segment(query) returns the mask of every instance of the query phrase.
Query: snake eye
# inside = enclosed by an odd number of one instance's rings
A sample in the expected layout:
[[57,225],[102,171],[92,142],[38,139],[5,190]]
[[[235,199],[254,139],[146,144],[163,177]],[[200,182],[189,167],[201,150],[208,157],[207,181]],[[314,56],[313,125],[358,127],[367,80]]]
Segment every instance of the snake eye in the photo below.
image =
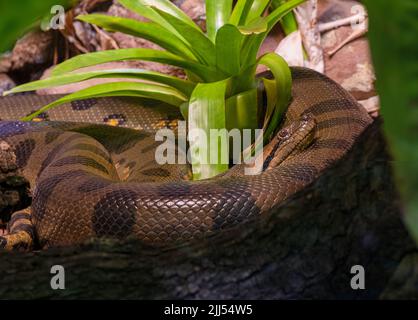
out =
[[289,133],[289,129],[282,129],[278,134],[279,138],[283,139],[287,137],[288,137]]
[[301,120],[303,121],[307,121],[313,117],[311,113],[306,113],[302,115]]

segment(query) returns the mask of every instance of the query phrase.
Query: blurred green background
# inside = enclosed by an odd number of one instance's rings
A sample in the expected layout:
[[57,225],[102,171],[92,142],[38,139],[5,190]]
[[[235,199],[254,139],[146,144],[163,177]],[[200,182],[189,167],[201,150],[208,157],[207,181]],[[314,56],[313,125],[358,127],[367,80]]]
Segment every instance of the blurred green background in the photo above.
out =
[[395,159],[394,164],[398,180],[398,185],[402,193],[406,210],[406,222],[418,243],[418,41],[418,1],[414,0],[395,1],[391,0],[365,0],[368,9],[370,20],[369,38],[371,43],[373,60],[375,66],[377,78],[377,87],[381,100],[385,131],[390,143],[391,149]]
[[18,38],[24,34],[29,29],[35,26],[39,26],[41,19],[50,12],[52,6],[57,5],[68,5],[71,0],[18,0],[14,1],[6,0],[0,0],[0,53],[5,51],[11,48],[16,40]]

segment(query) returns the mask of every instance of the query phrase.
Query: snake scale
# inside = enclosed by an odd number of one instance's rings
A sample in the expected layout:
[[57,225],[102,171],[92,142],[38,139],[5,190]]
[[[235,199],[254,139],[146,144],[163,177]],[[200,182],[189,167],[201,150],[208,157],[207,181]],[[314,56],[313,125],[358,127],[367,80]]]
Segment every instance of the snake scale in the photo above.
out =
[[[292,90],[293,99],[286,113],[283,125],[286,129],[307,115],[315,119],[314,137],[310,145],[284,157],[279,161],[274,157],[280,157],[280,151],[269,155],[268,161],[274,163],[274,167],[255,176],[243,175],[236,169],[214,178],[201,181],[184,180],[184,166],[163,165],[156,167],[154,157],[155,150],[160,143],[154,140],[156,127],[175,127],[179,116],[176,109],[159,104],[142,104],[137,100],[121,98],[108,98],[75,102],[51,110],[39,116],[34,123],[15,121],[57,97],[23,95],[0,99],[0,140],[6,141],[14,151],[18,165],[31,184],[33,199],[31,208],[16,213],[12,216],[10,234],[0,238],[0,247],[11,249],[31,244],[34,237],[41,248],[78,244],[92,237],[109,237],[121,239],[134,236],[141,241],[155,245],[187,241],[232,228],[237,228],[274,213],[276,208],[292,195],[307,186],[351,149],[356,139],[371,122],[370,117],[344,89],[328,78],[314,71],[303,68],[292,68],[293,85]],[[272,150],[271,143],[266,149]]]

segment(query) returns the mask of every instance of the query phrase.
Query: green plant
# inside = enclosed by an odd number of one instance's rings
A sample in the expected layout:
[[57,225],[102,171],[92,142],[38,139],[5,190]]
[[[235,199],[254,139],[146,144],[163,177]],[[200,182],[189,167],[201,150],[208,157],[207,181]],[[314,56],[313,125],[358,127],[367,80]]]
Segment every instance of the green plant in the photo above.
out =
[[[293,12],[289,12],[288,14],[284,16],[280,22],[280,23],[285,34],[288,35],[297,30],[298,30],[298,26],[295,15]],[[272,0],[271,5],[271,6],[273,10],[279,7],[289,0]]]
[[[232,0],[206,0],[207,26],[206,34],[183,12],[168,0],[118,0],[125,7],[150,20],[150,22],[140,22],[135,20],[98,14],[82,15],[78,19],[98,26],[110,31],[117,31],[150,40],[166,50],[138,49],[123,49],[98,52],[81,55],[64,62],[54,69],[50,78],[23,85],[13,89],[7,93],[13,93],[83,81],[92,78],[132,78],[148,80],[153,83],[125,82],[101,84],[76,92],[45,106],[22,120],[30,120],[38,114],[58,105],[71,100],[110,96],[136,96],[159,100],[179,108],[184,118],[188,120],[188,130],[196,128],[204,131],[209,138],[211,129],[254,129],[259,127],[258,115],[259,109],[257,88],[259,81],[264,81],[268,100],[263,124],[265,140],[269,139],[276,129],[289,102],[291,94],[291,74],[287,63],[279,56],[271,52],[257,59],[257,54],[262,43],[275,24],[306,0],[291,0],[278,4],[275,0],[275,8],[268,15],[264,15],[271,4],[271,0],[238,0],[234,6]],[[134,59],[163,63],[183,68],[187,75],[187,80],[144,70],[114,70],[72,73],[74,70],[107,62]],[[219,142],[205,150],[203,140],[190,141],[192,166],[194,179],[200,179],[212,177],[228,169],[228,163],[206,164],[203,159],[208,159],[214,154],[220,155],[229,153],[228,146]],[[266,65],[274,76],[274,80],[256,79],[256,69],[258,65]]]

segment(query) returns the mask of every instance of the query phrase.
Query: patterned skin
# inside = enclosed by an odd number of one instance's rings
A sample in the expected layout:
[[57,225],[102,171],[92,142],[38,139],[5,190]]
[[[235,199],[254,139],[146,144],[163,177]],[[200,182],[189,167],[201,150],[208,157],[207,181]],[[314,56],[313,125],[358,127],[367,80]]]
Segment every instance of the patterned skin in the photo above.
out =
[[155,149],[159,144],[154,141],[155,130],[164,127],[175,127],[179,115],[174,108],[157,104],[151,107],[146,107],[131,99],[103,99],[67,105],[50,110],[44,118],[48,120],[28,123],[13,121],[57,97],[16,96],[0,100],[0,137],[15,149],[18,164],[33,188],[32,208],[14,214],[9,225],[9,235],[0,237],[0,246],[7,249],[30,248],[35,236],[41,248],[79,244],[93,237],[109,237],[121,239],[133,237],[153,245],[166,245],[215,235],[233,227],[239,227],[271,215],[282,202],[311,183],[324,171],[340,159],[351,149],[356,139],[372,121],[367,114],[346,91],[325,76],[304,68],[293,68],[293,100],[286,113],[283,128],[263,151],[263,173],[251,177],[243,174],[243,165],[237,165],[226,173],[212,179],[200,181],[188,181],[189,166],[185,165],[157,165],[154,158]]

